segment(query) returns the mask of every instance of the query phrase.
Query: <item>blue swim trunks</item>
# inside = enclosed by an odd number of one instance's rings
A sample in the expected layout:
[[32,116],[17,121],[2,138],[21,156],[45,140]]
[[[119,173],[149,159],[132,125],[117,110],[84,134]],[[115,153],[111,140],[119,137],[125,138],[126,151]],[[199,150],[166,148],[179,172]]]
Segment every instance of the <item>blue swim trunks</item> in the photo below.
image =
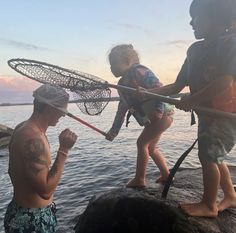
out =
[[21,207],[16,203],[13,201],[11,201],[7,208],[6,214],[5,215],[4,222],[5,232],[8,233],[54,233],[57,223],[55,212],[56,212],[56,207],[54,202],[50,205],[42,208],[25,208]]
[[203,155],[207,159],[218,164],[222,163],[225,157],[231,150],[234,146],[236,142],[236,120],[232,119],[216,118],[212,118],[205,116],[199,116],[198,132],[198,144],[199,154]]

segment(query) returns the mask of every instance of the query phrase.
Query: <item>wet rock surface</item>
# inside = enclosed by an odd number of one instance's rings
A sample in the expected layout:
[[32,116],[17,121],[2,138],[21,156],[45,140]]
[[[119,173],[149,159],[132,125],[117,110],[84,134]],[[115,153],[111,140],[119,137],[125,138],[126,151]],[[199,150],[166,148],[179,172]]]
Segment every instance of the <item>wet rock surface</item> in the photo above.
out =
[[[188,217],[178,207],[178,203],[183,202],[195,202],[200,201],[203,189],[201,169],[184,169],[178,171],[175,177],[175,180],[170,189],[166,200],[160,197],[164,186],[151,187],[144,189],[135,189],[125,188],[112,190],[98,196],[93,197],[83,214],[79,218],[78,222],[75,228],[76,233],[144,233],[221,233],[236,233],[236,209],[228,209],[219,214],[217,218]],[[230,167],[230,169],[233,181],[236,182],[236,167]],[[221,190],[219,193],[219,200],[223,196]]]

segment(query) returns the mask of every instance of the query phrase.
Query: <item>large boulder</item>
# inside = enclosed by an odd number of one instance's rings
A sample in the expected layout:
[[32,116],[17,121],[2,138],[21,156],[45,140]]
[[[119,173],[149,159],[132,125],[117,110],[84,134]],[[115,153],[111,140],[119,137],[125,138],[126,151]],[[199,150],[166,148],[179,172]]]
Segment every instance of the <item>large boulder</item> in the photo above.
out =
[[[178,202],[195,202],[200,200],[202,191],[201,173],[201,169],[186,169],[179,171],[170,190],[166,200],[161,198],[163,186],[160,185],[154,188],[140,189],[131,189],[125,188],[112,190],[98,196],[93,197],[83,214],[79,218],[78,222],[75,228],[76,233],[151,233],[236,233],[236,212],[233,208],[220,213],[217,218],[205,218],[189,217],[184,214],[178,206]],[[236,172],[235,167],[230,169],[234,180]],[[222,199],[222,192],[220,196]]]

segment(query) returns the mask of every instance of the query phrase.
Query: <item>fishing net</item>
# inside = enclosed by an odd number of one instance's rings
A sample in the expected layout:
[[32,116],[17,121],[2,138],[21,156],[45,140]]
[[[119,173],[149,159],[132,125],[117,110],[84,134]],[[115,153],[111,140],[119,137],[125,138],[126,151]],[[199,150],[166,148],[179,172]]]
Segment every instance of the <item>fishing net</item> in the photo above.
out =
[[19,73],[29,78],[45,84],[57,85],[64,88],[69,90],[73,93],[73,97],[77,105],[82,112],[89,115],[99,115],[103,110],[109,102],[111,97],[111,91],[103,80],[93,75],[77,71],[67,69],[57,66],[43,62],[32,60],[24,59],[12,59],[8,61],[8,65],[13,69]]

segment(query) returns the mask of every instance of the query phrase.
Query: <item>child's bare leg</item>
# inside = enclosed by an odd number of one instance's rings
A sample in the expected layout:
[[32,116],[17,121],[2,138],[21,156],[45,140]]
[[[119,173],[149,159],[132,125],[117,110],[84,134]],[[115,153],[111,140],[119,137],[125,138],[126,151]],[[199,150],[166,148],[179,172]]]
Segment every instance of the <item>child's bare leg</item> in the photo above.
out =
[[169,175],[169,169],[168,167],[165,159],[161,152],[156,148],[151,152],[150,151],[150,155],[157,166],[159,168],[161,176],[158,177],[156,181],[156,183],[162,183],[166,182],[167,179]]
[[150,125],[145,127],[143,131],[137,141],[137,147],[138,151],[136,169],[136,173],[135,178],[130,181],[127,185],[127,187],[137,187],[141,186],[142,187],[146,185],[145,180],[146,169],[148,161],[150,155],[159,168],[163,176],[166,177],[167,173],[169,174],[169,171],[167,165],[166,165],[164,157],[156,151],[156,145],[162,133],[163,132],[170,126],[173,120],[171,117],[165,116],[164,116],[160,119],[154,114],[151,119],[151,123]]
[[148,147],[150,138],[149,137],[149,129],[148,131],[145,127],[143,131],[137,141],[137,149],[138,151],[136,165],[136,172],[135,176],[132,180],[128,182],[127,187],[144,187],[146,186],[145,179],[146,169],[149,157]]
[[182,204],[180,205],[183,210],[188,214],[192,216],[205,217],[216,217],[218,213],[218,210],[216,202],[217,197],[217,193],[220,180],[220,173],[217,164],[214,163],[203,158],[201,159],[200,157],[201,165],[202,163],[203,177],[204,192],[203,194],[202,201],[198,203],[192,203]]
[[[141,150],[138,154],[136,164],[136,173],[134,178],[127,183],[126,187],[145,187],[146,185],[145,179],[146,169],[148,161],[148,156],[147,152],[142,151],[141,153]],[[148,149],[145,150],[148,151]]]
[[158,148],[157,149],[157,144],[160,139],[162,133],[168,128],[169,128],[173,120],[172,117],[167,116],[163,116],[161,119],[154,121],[153,132],[153,139],[149,147],[149,153],[155,163],[159,169],[161,174],[161,176],[157,178],[156,183],[164,183],[167,179],[169,175],[169,169],[166,162],[165,158]]
[[221,175],[220,184],[222,189],[224,193],[224,197],[222,201],[218,204],[218,211],[222,211],[228,208],[236,208],[236,195],[231,178],[229,170],[226,164],[224,163],[218,165],[219,170]]

